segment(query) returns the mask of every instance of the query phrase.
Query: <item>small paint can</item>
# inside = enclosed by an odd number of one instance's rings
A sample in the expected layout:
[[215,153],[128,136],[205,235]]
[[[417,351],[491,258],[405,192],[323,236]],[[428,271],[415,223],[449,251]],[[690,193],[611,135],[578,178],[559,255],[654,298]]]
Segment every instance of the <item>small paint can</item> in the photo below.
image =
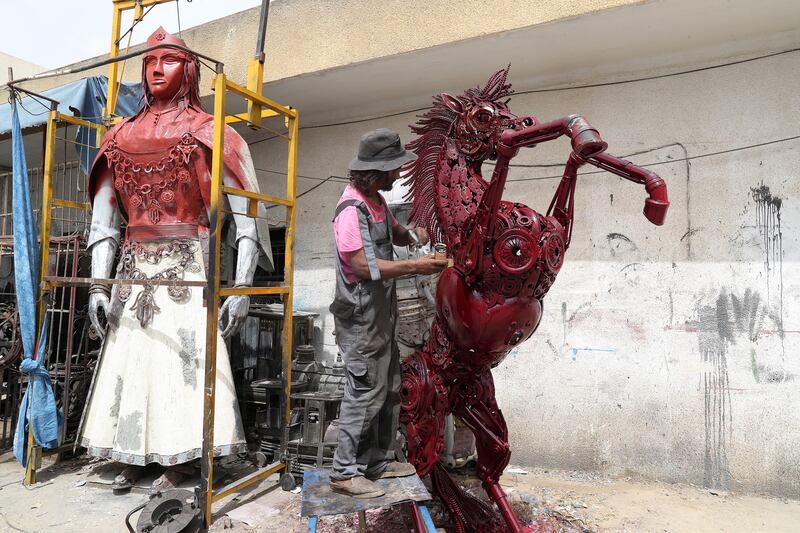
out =
[[447,245],[443,243],[436,243],[434,246],[434,259],[438,260],[442,260],[447,259]]

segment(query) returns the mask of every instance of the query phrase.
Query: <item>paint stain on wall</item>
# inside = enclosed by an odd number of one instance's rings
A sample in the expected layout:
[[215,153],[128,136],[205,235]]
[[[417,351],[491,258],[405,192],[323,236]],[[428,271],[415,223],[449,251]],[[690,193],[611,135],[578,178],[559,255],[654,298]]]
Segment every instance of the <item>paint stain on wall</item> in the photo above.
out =
[[729,334],[727,315],[727,297],[723,292],[714,304],[699,306],[697,312],[699,350],[702,360],[701,386],[703,390],[705,443],[704,450],[704,486],[711,488],[728,488],[731,478],[728,464],[727,451],[731,440],[733,424],[729,386],[728,365],[727,359]]
[[627,251],[629,252],[638,250],[636,244],[628,237],[624,234],[612,232],[607,234],[606,237],[611,253],[612,257],[616,256],[617,251]]
[[782,342],[782,348],[785,356],[785,348],[783,344],[784,333],[783,326],[783,250],[781,220],[781,210],[783,203],[783,199],[773,194],[768,186],[762,183],[750,189],[751,196],[756,205],[756,226],[762,239],[763,246],[765,267],[767,274],[767,300],[770,301],[770,278],[772,273],[778,273],[778,282],[779,326]]
[[781,216],[782,199],[772,194],[770,188],[762,183],[758,186],[750,189],[752,198],[756,205],[756,224],[763,241],[766,267],[769,271],[782,261],[783,252],[782,245]]
[[[728,488],[731,480],[727,456],[733,430],[733,414],[731,406],[731,386],[728,371],[731,353],[739,354],[750,359],[743,362],[750,365],[755,383],[779,383],[794,378],[784,371],[781,365],[777,367],[759,364],[756,346],[760,337],[775,333],[774,327],[779,325],[779,318],[756,290],[748,289],[738,295],[723,288],[714,299],[698,302],[696,310],[697,320],[687,324],[698,332],[698,345],[702,363],[700,386],[703,392],[705,441],[704,458],[704,486],[711,488]],[[731,351],[731,346],[750,345],[746,355],[741,350]]]

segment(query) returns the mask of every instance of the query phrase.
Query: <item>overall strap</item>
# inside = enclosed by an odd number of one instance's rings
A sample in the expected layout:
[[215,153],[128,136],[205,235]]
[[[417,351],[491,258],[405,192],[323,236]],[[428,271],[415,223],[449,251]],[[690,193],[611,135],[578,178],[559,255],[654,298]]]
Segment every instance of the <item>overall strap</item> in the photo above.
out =
[[382,204],[383,202],[385,221],[386,225],[387,233],[390,242],[393,243],[393,239],[392,224],[393,216],[388,205],[388,202],[382,197]]
[[344,209],[351,206],[355,206],[359,209],[363,209],[365,207],[362,201],[353,199],[349,199],[340,203],[336,208],[334,216],[332,222],[339,216]]
[[351,199],[342,202],[338,205],[335,212],[334,221],[343,210],[352,206],[356,207],[358,216],[361,236],[364,250],[367,261],[371,279],[376,281],[381,279],[379,268],[377,264],[375,252],[372,237],[369,229],[371,217],[365,203],[359,200]]

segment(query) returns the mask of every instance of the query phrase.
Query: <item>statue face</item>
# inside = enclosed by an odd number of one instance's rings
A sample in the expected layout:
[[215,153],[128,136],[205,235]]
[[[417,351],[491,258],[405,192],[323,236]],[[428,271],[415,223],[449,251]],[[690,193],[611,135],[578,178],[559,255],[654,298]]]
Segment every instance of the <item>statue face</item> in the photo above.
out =
[[145,80],[150,92],[156,100],[171,100],[179,90],[183,82],[184,76],[184,65],[186,60],[182,54],[170,49],[154,50],[144,58],[145,66]]

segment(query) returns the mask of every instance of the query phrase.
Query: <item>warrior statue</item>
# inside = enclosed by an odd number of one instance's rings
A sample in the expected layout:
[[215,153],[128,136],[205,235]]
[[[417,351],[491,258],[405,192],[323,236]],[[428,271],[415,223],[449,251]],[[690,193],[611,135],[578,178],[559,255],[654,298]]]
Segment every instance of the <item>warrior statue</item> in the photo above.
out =
[[[213,117],[203,110],[199,97],[199,63],[196,56],[186,51],[184,41],[159,28],[147,41],[148,47],[165,45],[147,52],[142,61],[143,105],[139,112],[115,125],[105,137],[91,171],[89,193],[93,209],[91,232],[88,240],[93,278],[110,279],[116,251],[121,245],[115,279],[137,280],[138,284],[91,285],[89,314],[93,325],[102,334],[104,330],[98,317],[100,309],[106,315],[108,327],[80,431],[79,442],[92,456],[105,457],[129,465],[114,481],[113,488],[119,492],[129,489],[147,464],[158,463],[168,469],[153,485],[153,490],[163,490],[175,485],[187,471],[187,463],[201,456],[202,440],[206,314],[202,286],[148,285],[148,280],[205,281],[207,276]],[[248,296],[229,296],[220,311],[222,332],[217,337],[216,409],[214,422],[215,456],[244,452],[246,443],[235,392],[229,357],[222,339],[236,332],[246,317],[249,305]],[[244,216],[235,215],[237,255],[236,287],[250,286],[260,254],[272,264],[267,225]],[[247,145],[234,130],[225,127],[223,184],[258,193],[254,168]],[[235,213],[247,212],[245,199],[229,197],[230,209]]]
[[[508,429],[496,401],[491,369],[502,362],[511,349],[528,339],[538,327],[542,314],[543,300],[561,268],[571,239],[577,169],[588,163],[644,186],[649,196],[645,201],[644,215],[651,223],[662,225],[669,204],[665,182],[656,174],[603,152],[607,145],[583,117],[575,115],[544,123],[535,117],[512,115],[507,105],[511,90],[506,69],[493,74],[485,86],[468,89],[458,98],[444,93],[434,97],[433,107],[410,129],[419,136],[407,146],[419,156],[406,167],[412,203],[411,220],[427,229],[432,238],[447,245],[455,264],[441,273],[437,290],[437,313],[426,345],[403,362],[402,419],[407,431],[408,457],[422,477],[431,473],[433,488],[446,505],[458,532],[511,532],[533,531],[516,518],[498,482],[510,458]],[[571,139],[571,149],[562,178],[545,216],[520,203],[502,200],[509,162],[521,147],[529,147],[565,135]],[[462,491],[450,478],[438,461],[443,445],[444,419],[449,412],[459,417],[475,435],[478,458],[476,471],[488,496],[499,507],[499,516],[487,505]],[[486,160],[496,160],[490,181],[483,179],[481,168]]]

